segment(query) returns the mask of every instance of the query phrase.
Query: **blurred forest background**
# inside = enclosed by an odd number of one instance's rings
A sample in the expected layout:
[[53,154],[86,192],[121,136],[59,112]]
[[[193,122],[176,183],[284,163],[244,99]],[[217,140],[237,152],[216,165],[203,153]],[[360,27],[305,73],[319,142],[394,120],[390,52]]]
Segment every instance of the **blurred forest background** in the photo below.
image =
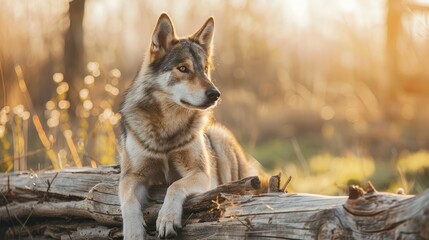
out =
[[400,186],[408,193],[418,193],[429,187],[429,1],[406,0],[289,0],[180,1],[100,0],[48,0],[40,1],[18,0],[0,0],[0,172],[56,169],[71,166],[93,166],[116,163],[120,122],[119,105],[124,91],[138,71],[156,21],[161,12],[167,12],[172,18],[179,36],[185,36],[197,30],[210,15],[216,19],[214,70],[213,79],[222,92],[222,100],[216,109],[216,119],[231,129],[249,154],[259,160],[268,170],[294,176],[290,190],[323,194],[344,194],[347,184],[371,181],[381,190],[395,191]]

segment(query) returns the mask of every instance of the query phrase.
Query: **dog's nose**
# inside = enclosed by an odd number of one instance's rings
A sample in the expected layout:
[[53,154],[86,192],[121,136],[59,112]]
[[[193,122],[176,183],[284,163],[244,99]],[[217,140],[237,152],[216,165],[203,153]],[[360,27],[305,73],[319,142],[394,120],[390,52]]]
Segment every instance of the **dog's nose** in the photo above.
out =
[[212,87],[210,88],[208,88],[205,93],[206,96],[209,100],[214,101],[218,100],[219,96],[220,98],[220,93],[216,88]]

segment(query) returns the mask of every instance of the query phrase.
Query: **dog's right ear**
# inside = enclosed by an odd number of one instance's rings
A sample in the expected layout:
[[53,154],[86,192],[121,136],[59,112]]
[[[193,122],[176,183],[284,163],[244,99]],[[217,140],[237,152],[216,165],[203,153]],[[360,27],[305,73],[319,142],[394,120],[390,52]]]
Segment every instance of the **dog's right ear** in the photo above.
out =
[[173,24],[170,18],[166,13],[162,13],[158,20],[152,36],[152,40],[150,48],[150,61],[151,63],[158,59],[163,57],[178,41]]

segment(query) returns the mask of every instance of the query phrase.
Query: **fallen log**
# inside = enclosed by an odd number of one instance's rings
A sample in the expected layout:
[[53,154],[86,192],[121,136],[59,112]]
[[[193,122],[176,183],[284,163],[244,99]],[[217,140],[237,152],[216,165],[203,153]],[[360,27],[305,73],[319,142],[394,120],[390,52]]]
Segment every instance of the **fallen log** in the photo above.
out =
[[[331,239],[429,239],[429,189],[418,196],[391,194],[377,192],[373,186],[369,185],[366,191],[356,186],[349,187],[349,196],[327,196],[278,192],[272,189],[270,193],[254,195],[260,184],[258,177],[250,177],[217,188],[205,193],[189,197],[184,205],[183,228],[179,235],[179,239]],[[121,223],[122,219],[117,191],[120,170],[118,166],[106,166],[93,169],[89,168],[66,169],[59,172],[47,172],[41,173],[27,172],[0,174],[0,239],[118,239],[122,237]],[[148,225],[148,239],[156,239],[154,224],[165,193],[165,187],[157,186],[150,190],[151,202],[142,209]],[[274,179],[278,190],[281,181]]]

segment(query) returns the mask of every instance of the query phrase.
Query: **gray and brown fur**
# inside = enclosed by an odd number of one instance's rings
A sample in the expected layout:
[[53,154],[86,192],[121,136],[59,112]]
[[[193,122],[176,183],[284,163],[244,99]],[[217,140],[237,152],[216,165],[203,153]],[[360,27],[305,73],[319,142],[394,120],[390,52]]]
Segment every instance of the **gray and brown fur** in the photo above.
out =
[[150,46],[138,75],[126,93],[121,111],[123,131],[121,142],[121,177],[119,185],[119,193],[123,218],[125,239],[144,239],[144,221],[141,208],[147,197],[147,189],[150,185],[164,183],[169,185],[164,202],[157,219],[157,230],[161,238],[176,236],[176,230],[181,228],[182,205],[187,195],[204,192],[224,183],[237,180],[247,176],[263,174],[257,161],[247,159],[233,135],[225,128],[220,125],[212,124],[212,109],[218,101],[220,93],[211,80],[210,76],[214,22],[213,18],[209,18],[200,30],[188,37],[178,39],[173,25],[167,14],[163,13],[160,17],[154,30]]

